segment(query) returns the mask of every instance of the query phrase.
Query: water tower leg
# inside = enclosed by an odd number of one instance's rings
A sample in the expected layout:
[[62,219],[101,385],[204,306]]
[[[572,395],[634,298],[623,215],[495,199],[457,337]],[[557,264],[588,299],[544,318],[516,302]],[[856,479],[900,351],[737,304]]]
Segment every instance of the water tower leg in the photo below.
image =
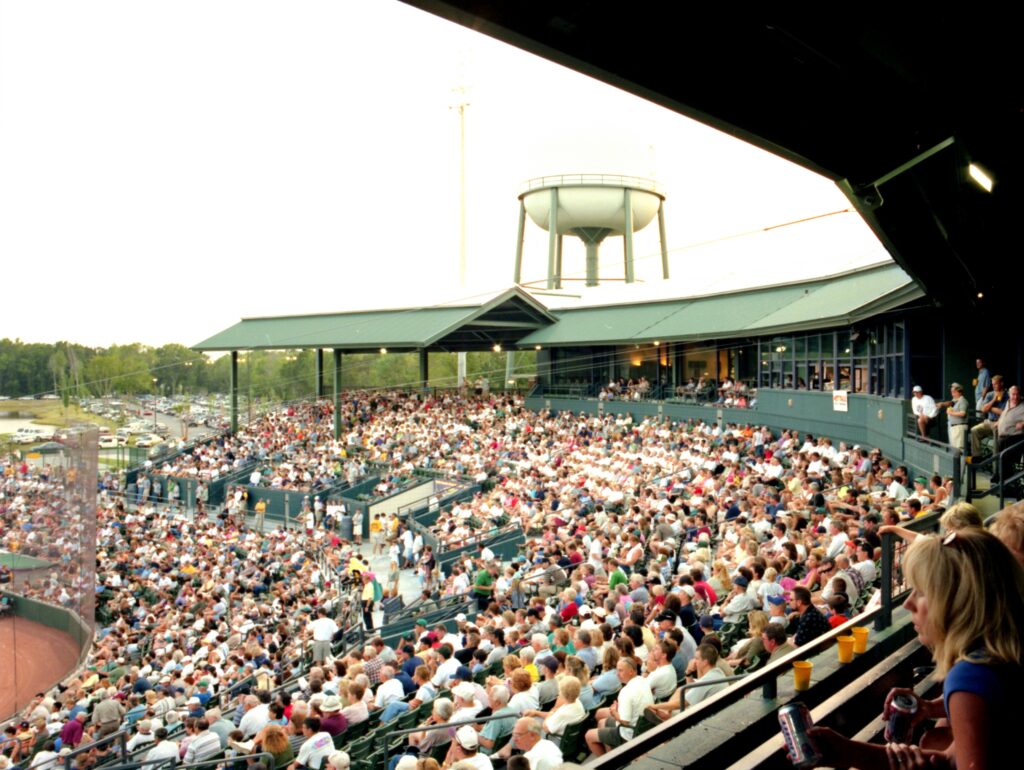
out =
[[549,222],[549,246],[547,280],[546,287],[548,290],[556,288],[556,263],[558,240],[557,215],[558,209],[558,189],[554,187],[550,190],[551,196]]
[[515,262],[514,277],[514,284],[521,284],[521,275],[526,219],[526,213],[525,204],[521,198],[520,202],[519,223]]
[[586,286],[597,286],[599,283],[598,268],[598,243],[588,239],[585,240],[586,256]]
[[559,234],[557,242],[556,269],[556,284],[555,288],[562,289],[563,242],[563,236]]
[[624,191],[624,243],[625,283],[634,283],[633,227],[633,217],[631,205],[631,190],[627,187]]
[[664,201],[659,202],[658,214],[659,234],[661,249],[661,254],[663,275],[663,279],[669,279],[669,268],[666,235],[664,213]]

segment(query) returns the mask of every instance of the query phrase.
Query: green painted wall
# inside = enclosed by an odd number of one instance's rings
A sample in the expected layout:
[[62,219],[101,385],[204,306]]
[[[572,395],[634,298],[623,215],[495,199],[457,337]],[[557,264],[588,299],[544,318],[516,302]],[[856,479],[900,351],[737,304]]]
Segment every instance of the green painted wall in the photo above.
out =
[[884,455],[906,465],[917,472],[928,474],[954,475],[956,468],[953,451],[947,447],[937,447],[904,438],[906,419],[910,406],[909,401],[861,394],[849,394],[847,412],[834,411],[831,392],[761,389],[756,410],[721,409],[712,407],[655,402],[600,402],[594,399],[567,399],[531,397],[525,402],[528,408],[592,413],[597,412],[614,414],[631,413],[635,418],[662,415],[675,420],[696,419],[712,422],[767,425],[774,430],[792,429],[858,445],[880,448]]

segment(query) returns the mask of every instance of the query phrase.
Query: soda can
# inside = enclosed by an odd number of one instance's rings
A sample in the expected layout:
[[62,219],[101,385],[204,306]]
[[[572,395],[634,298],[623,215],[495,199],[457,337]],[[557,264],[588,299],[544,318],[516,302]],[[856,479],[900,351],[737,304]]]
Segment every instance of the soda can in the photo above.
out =
[[814,742],[809,736],[808,731],[813,725],[809,710],[803,703],[794,702],[780,708],[778,712],[778,718],[785,741],[789,757],[796,768],[812,768],[822,763],[822,756]]
[[899,694],[894,696],[890,704],[890,715],[885,732],[885,739],[890,742],[907,744],[912,743],[913,735],[914,718],[918,710],[919,706],[917,698],[907,694]]

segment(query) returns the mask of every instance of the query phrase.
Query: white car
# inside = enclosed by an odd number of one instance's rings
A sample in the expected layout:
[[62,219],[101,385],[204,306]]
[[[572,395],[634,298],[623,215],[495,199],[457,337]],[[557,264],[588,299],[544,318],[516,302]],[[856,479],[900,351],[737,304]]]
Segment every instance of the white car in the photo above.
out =
[[[28,428],[23,427],[18,429],[12,437],[13,442],[19,444],[27,444],[36,443],[43,440],[43,431],[39,428],[32,427]],[[52,437],[52,429],[50,434]]]
[[101,449],[110,449],[127,445],[127,439],[123,437],[111,435],[104,435],[99,437],[98,442],[98,447]]
[[142,434],[136,438],[136,446],[145,448],[148,447],[152,447],[163,442],[163,440],[160,436],[153,434]]

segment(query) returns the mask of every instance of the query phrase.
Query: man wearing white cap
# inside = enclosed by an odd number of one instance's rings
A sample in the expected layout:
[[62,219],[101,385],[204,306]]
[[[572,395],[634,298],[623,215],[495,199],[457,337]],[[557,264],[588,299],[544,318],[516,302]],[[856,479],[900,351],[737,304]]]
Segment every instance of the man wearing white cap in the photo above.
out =
[[915,415],[919,432],[921,436],[927,436],[930,424],[935,418],[938,412],[937,405],[932,397],[924,394],[922,387],[916,384],[913,389],[912,406],[912,411]]
[[479,753],[479,744],[478,735],[471,725],[464,725],[456,730],[454,739],[452,743],[451,756],[454,762],[465,763],[476,770],[493,770],[491,759],[486,755]]

